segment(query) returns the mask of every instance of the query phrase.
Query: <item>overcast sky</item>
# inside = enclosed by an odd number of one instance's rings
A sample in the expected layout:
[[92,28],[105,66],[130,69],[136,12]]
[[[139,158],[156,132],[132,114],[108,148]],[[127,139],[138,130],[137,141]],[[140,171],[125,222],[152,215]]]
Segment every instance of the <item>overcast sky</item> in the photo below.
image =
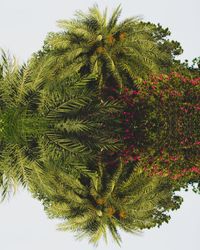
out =
[[80,9],[85,11],[96,2],[103,9],[107,6],[111,10],[121,3],[123,9],[121,18],[140,15],[144,20],[159,23],[165,27],[169,27],[172,33],[172,38],[180,42],[184,49],[184,53],[182,57],[190,59],[200,55],[200,34],[199,30],[200,18],[199,12],[200,6],[200,0],[125,0],[103,0],[99,1],[87,0],[8,0],[0,0],[0,47],[7,48],[19,58],[22,60],[26,60],[33,52],[39,50],[45,37],[48,32],[57,30],[56,25],[56,21],[60,19],[68,19],[72,17],[76,9]]
[[[104,0],[98,1],[84,0],[0,0],[0,47],[8,50],[19,58],[21,62],[27,60],[33,52],[37,51],[41,47],[45,37],[48,32],[58,30],[56,27],[56,20],[72,18],[75,10],[80,9],[85,11],[96,2],[102,8],[108,7],[111,10],[121,3],[123,9],[122,18],[133,16],[141,16],[144,20],[159,23],[165,27],[169,27],[172,33],[171,38],[180,42],[184,50],[184,54],[180,58],[192,60],[195,56],[200,56],[200,34],[199,30],[200,22],[200,17],[199,13],[200,5],[200,0],[120,0]],[[88,245],[87,241],[79,242],[75,241],[72,234],[62,233],[55,230],[56,223],[47,219],[39,202],[33,200],[27,192],[21,191],[17,196],[6,203],[0,205],[0,244],[2,250],[53,250],[57,249],[62,250],[66,249],[81,250],[90,250],[94,247]],[[173,213],[171,222],[167,225],[162,226],[160,229],[154,229],[146,232],[141,236],[123,235],[123,239],[122,250],[189,250],[199,250],[200,206],[200,197],[190,192],[184,194],[185,198],[185,202],[180,210]],[[105,248],[105,245],[100,245],[99,249],[113,249],[117,248],[114,244],[110,244]]]

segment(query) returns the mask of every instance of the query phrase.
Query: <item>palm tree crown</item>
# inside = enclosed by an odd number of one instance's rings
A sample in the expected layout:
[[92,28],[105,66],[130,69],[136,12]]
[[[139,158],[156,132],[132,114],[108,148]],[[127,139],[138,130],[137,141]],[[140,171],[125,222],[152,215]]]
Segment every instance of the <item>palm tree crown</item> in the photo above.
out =
[[140,167],[129,169],[122,163],[121,159],[117,160],[114,165],[110,166],[100,159],[97,167],[97,175],[92,175],[88,177],[83,176],[75,180],[74,178],[62,171],[57,172],[56,169],[49,170],[44,180],[46,189],[38,187],[37,180],[32,187],[32,191],[35,197],[39,198],[43,203],[50,218],[59,218],[65,220],[59,227],[60,230],[69,230],[75,232],[78,238],[88,237],[91,243],[97,244],[102,235],[107,241],[107,232],[108,230],[119,245],[121,240],[118,230],[119,228],[128,232],[134,233],[142,229],[161,225],[164,221],[168,223],[169,217],[166,212],[170,209],[174,209],[178,208],[181,202],[180,198],[173,195],[171,184],[162,178],[154,177],[150,177],[141,171]]
[[99,75],[99,86],[101,87],[105,85],[116,84],[122,88],[124,82],[127,81],[132,82],[136,76],[143,76],[150,72],[156,71],[157,67],[155,60],[158,49],[154,40],[151,34],[152,31],[149,25],[140,25],[138,18],[128,18],[121,22],[118,22],[121,12],[121,7],[116,8],[109,19],[107,17],[107,10],[102,15],[97,6],[95,6],[89,9],[89,13],[85,14],[80,11],[76,13],[76,18],[70,21],[62,20],[58,22],[59,26],[64,29],[64,32],[56,33],[51,33],[45,42],[45,48],[47,52],[51,54],[49,61],[54,61],[54,64],[57,69],[68,67],[76,67],[83,74],[90,72],[97,72]]

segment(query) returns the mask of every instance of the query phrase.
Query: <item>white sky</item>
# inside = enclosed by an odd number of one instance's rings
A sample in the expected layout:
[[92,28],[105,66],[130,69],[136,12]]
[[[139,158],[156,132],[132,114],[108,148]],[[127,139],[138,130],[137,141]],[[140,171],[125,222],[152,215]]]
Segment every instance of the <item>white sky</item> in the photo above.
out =
[[[9,201],[0,205],[0,239],[1,245],[0,249],[5,250],[77,250],[94,250],[95,248],[87,243],[87,240],[81,241],[75,241],[73,234],[69,233],[56,231],[56,221],[49,220],[46,216],[41,205],[37,200],[33,200],[28,192],[22,191]],[[140,236],[127,234],[123,233],[122,236],[123,241],[121,250],[199,250],[199,239],[200,217],[199,213],[200,201],[199,196],[191,192],[182,193],[185,201],[180,210],[176,211],[172,213],[172,218],[169,224],[165,224],[159,229],[152,229],[145,232]],[[121,249],[110,240],[107,246],[102,241],[97,250],[108,250]]]
[[[26,61],[30,55],[41,47],[45,37],[48,32],[57,30],[56,25],[56,20],[61,19],[68,19],[72,17],[75,10],[80,9],[84,11],[96,2],[100,7],[112,9],[121,3],[123,8],[122,18],[138,15],[142,16],[144,20],[159,23],[165,27],[169,27],[172,33],[172,38],[177,41],[181,42],[184,52],[182,59],[192,59],[197,56],[200,56],[200,34],[199,30],[200,22],[200,0],[146,0],[103,0],[99,1],[87,0],[0,0],[0,47],[7,49],[14,54],[22,61]],[[9,202],[0,205],[0,241],[2,250],[47,250],[63,249],[84,250],[90,250],[94,248],[88,245],[86,241],[80,242],[75,241],[72,234],[62,233],[55,230],[55,222],[48,220],[45,215],[39,202],[33,199],[25,192],[21,192]],[[137,236],[123,235],[123,239],[122,250],[186,250],[199,250],[199,241],[200,215],[199,211],[200,205],[200,200],[198,195],[189,192],[185,194],[185,203],[179,211],[173,213],[171,222],[167,225],[162,226],[160,229],[155,229],[146,232],[140,237]],[[97,249],[114,249],[118,248],[114,244],[109,244],[106,248],[103,244]]]
[[111,10],[121,3],[123,8],[122,17],[141,16],[147,21],[151,21],[155,23],[160,23],[165,27],[169,27],[172,33],[172,38],[182,43],[185,52],[182,58],[187,58],[191,59],[200,55],[200,34],[199,30],[200,18],[199,12],[200,6],[200,0],[125,0],[103,0],[99,1],[87,0],[17,0],[0,0],[0,47],[7,48],[19,58],[22,60],[26,60],[31,54],[40,48],[47,33],[48,32],[57,30],[56,27],[56,21],[59,19],[71,18],[76,10],[79,9],[85,11],[96,2],[103,10],[106,6]]

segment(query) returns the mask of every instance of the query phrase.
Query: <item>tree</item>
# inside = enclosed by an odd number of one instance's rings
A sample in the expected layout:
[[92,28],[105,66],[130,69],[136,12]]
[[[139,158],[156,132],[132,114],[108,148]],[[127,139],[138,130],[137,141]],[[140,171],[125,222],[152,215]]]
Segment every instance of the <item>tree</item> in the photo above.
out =
[[[78,11],[75,18],[69,21],[59,21],[59,25],[65,31],[50,34],[45,41],[43,49],[34,55],[27,65],[20,66],[3,51],[0,63],[0,184],[3,198],[20,184],[27,188],[34,196],[42,202],[50,218],[60,218],[64,221],[58,228],[62,230],[70,230],[76,232],[78,237],[89,237],[90,242],[97,244],[99,239],[110,231],[118,245],[121,240],[118,230],[119,228],[132,233],[157,226],[169,221],[168,211],[178,209],[182,201],[181,197],[175,195],[175,191],[192,184],[196,193],[200,190],[199,145],[199,98],[200,94],[199,83],[199,59],[194,59],[192,67],[175,59],[182,51],[179,43],[168,39],[169,31],[161,26],[143,22],[135,18],[130,18],[118,23],[121,12],[120,5],[108,19],[106,10],[102,15],[97,6],[93,6],[87,14]],[[170,72],[173,68],[185,74],[183,75],[173,72],[167,75],[149,76],[157,72]]]
[[156,177],[149,177],[139,166],[127,169],[124,165],[121,159],[115,159],[115,163],[111,165],[105,159],[105,155],[99,159],[96,166],[97,174],[92,176],[82,176],[76,180],[71,176],[62,171],[58,171],[54,168],[49,169],[45,181],[46,190],[37,185],[37,180],[35,180],[35,185],[32,186],[32,191],[34,196],[42,201],[46,211],[50,218],[60,218],[65,221],[59,225],[59,230],[69,230],[75,232],[78,238],[89,237],[90,242],[97,244],[102,235],[107,240],[107,230],[110,231],[115,241],[119,244],[121,240],[118,230],[120,228],[128,232],[136,232],[143,229],[161,225],[164,221],[167,222],[170,218],[166,211],[171,209],[175,209],[179,208],[181,202],[181,198],[174,195],[171,184],[163,179]]
[[30,178],[34,178],[30,172],[38,171],[37,167],[51,166],[53,162],[57,168],[64,168],[76,176],[84,173],[89,174],[86,165],[89,158],[90,162],[100,150],[116,150],[118,147],[112,137],[112,131],[105,125],[111,122],[111,114],[117,112],[121,107],[117,101],[111,101],[101,102],[94,90],[92,92],[88,86],[95,83],[95,76],[89,76],[81,77],[77,75],[72,75],[56,86],[48,82],[44,81],[41,75],[33,79],[31,70],[25,66],[21,67],[14,63],[12,59],[7,58],[6,54],[3,51],[2,56],[0,85],[1,101],[1,127],[0,140],[2,144],[0,157],[3,194],[4,197],[9,189],[10,183],[21,184],[28,187]]
[[183,53],[183,50],[179,42],[172,40],[168,39],[171,34],[170,30],[168,28],[164,28],[158,23],[159,24],[155,24],[148,22],[141,22],[140,24],[142,27],[149,26],[152,31],[151,34],[152,38],[155,42],[157,45],[159,52],[160,56],[161,54],[162,56],[157,57],[157,61],[161,73],[168,73],[175,70],[175,66],[176,68],[181,65],[180,61],[176,59],[176,55],[177,56]]
[[199,154],[200,137],[199,128],[200,117],[199,113],[200,83],[200,78],[190,78],[173,71],[171,74],[154,76],[147,81],[138,82],[138,91],[127,90],[122,99],[126,104],[125,112],[124,110],[118,118],[122,121],[121,125],[122,129],[121,131],[125,149],[121,153],[127,163],[141,159],[144,161],[144,171],[149,171],[151,175],[164,176],[169,179],[174,180],[174,188],[180,189],[182,187],[187,188],[189,184],[194,184],[199,182],[200,169]]
[[40,83],[30,81],[30,70],[25,65],[20,66],[16,63],[16,59],[11,57],[3,51],[1,52],[0,69],[0,125],[1,123],[0,132],[0,143],[1,147],[0,156],[0,184],[2,199],[6,198],[12,190],[16,190],[17,186],[20,185],[27,186],[33,172],[36,174],[41,171],[41,163],[36,159],[37,151],[37,145],[32,137],[33,135],[36,137],[41,134],[46,126],[45,122],[39,116],[34,113],[37,106],[38,91],[41,85]]
[[160,50],[152,34],[154,30],[151,25],[145,24],[141,25],[140,21],[136,18],[128,18],[118,24],[118,22],[121,12],[121,6],[117,7],[108,20],[106,9],[102,15],[96,5],[90,9],[88,14],[80,12],[76,12],[76,18],[68,21],[62,20],[58,22],[59,27],[63,28],[64,32],[54,33],[50,33],[44,44],[44,49],[35,55],[35,59],[44,60],[54,71],[62,75],[66,68],[76,68],[82,75],[94,72],[97,72],[99,77],[99,87],[101,88],[107,85],[123,87],[124,82],[132,83],[136,76],[145,76],[150,73],[157,71],[158,67],[157,58],[162,58],[166,52]]

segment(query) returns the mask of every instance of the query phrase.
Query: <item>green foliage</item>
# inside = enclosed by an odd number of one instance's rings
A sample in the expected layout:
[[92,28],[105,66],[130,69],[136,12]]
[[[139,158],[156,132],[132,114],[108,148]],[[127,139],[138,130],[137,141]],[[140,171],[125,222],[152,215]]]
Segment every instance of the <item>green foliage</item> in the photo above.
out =
[[173,70],[174,64],[180,64],[180,62],[175,57],[183,53],[183,50],[179,42],[173,40],[169,40],[169,35],[170,37],[171,33],[168,28],[164,28],[159,24],[155,24],[148,22],[141,22],[141,25],[149,27],[152,30],[151,35],[155,41],[158,47],[159,51],[159,55],[163,55],[157,58],[157,62],[159,66],[162,73],[167,73]]
[[[108,169],[111,167],[107,163],[100,160],[96,168],[97,174],[89,177],[81,177],[75,180],[72,176],[67,175],[63,172],[49,171],[50,176],[44,179],[47,181],[51,181],[47,190],[43,189],[35,195],[42,200],[46,211],[50,218],[59,218],[65,221],[59,225],[59,230],[69,230],[76,233],[77,238],[88,237],[90,241],[96,245],[103,235],[106,241],[108,230],[118,244],[122,241],[118,231],[119,227],[127,232],[135,233],[142,229],[161,225],[164,221],[168,223],[169,217],[165,211],[179,207],[182,200],[174,197],[171,184],[157,177],[148,177],[141,169],[139,165],[131,170],[126,168],[119,158],[114,169]],[[36,191],[40,190],[36,186]]]
[[[29,179],[26,174],[26,165],[35,166],[40,162],[44,168],[48,168],[54,164],[58,169],[63,169],[76,177],[81,174],[90,176],[91,172],[87,167],[87,163],[95,158],[99,151],[104,150],[117,150],[119,147],[112,137],[112,130],[106,128],[106,124],[111,122],[111,114],[119,111],[121,108],[119,101],[104,101],[98,96],[94,86],[96,79],[95,75],[90,75],[81,77],[77,74],[70,73],[69,76],[62,80],[57,79],[56,83],[47,80],[41,72],[35,73],[28,68],[17,66],[13,66],[14,62],[6,57],[4,51],[2,55],[1,97],[1,127],[0,138],[5,147],[5,152],[1,162],[4,162],[6,157],[13,160],[11,163],[5,164],[5,172],[2,167],[1,174],[2,178],[3,198],[8,192],[12,182],[28,187],[30,184]],[[33,154],[34,158],[29,162],[26,158]],[[14,168],[18,169],[19,173],[14,173]],[[17,147],[21,152],[14,150]],[[13,176],[8,173],[13,172]],[[25,156],[21,157],[22,153]]]
[[61,76],[66,68],[75,67],[82,75],[90,73],[98,73],[98,83],[100,89],[106,85],[116,84],[122,89],[124,82],[133,82],[134,78],[138,76],[145,76],[158,70],[159,66],[158,60],[165,60],[165,52],[159,48],[158,42],[152,34],[156,33],[154,25],[144,24],[137,18],[128,18],[120,22],[118,21],[121,13],[121,7],[117,7],[109,19],[107,16],[106,10],[102,15],[96,5],[91,8],[87,14],[80,12],[76,12],[75,18],[71,20],[62,20],[57,23],[64,31],[57,33],[50,33],[45,42],[43,51],[36,54],[35,61],[44,61],[55,72]]
[[[191,67],[186,60],[183,64],[175,58],[183,52],[179,42],[167,39],[171,32],[159,24],[146,23],[136,18],[128,18],[120,22],[121,6],[117,7],[108,19],[106,10],[101,14],[96,4],[86,14],[78,11],[73,19],[59,21],[58,25],[63,31],[49,34],[44,43],[43,49],[35,54],[26,65],[19,66],[16,60],[1,50],[0,67],[0,192],[3,200],[20,185],[27,188],[35,198],[41,201],[49,217],[62,219],[63,223],[59,225],[59,230],[67,230],[75,232],[77,238],[88,237],[90,242],[96,245],[102,236],[107,240],[108,231],[119,245],[121,241],[119,229],[132,233],[158,226],[170,220],[169,211],[179,208],[183,199],[174,193],[191,184],[195,192],[199,193],[200,188],[199,177],[200,172],[199,157],[200,132],[199,99],[200,93],[199,76],[199,58],[194,59]],[[173,70],[183,74],[173,72],[167,75],[154,76],[158,72],[168,73]]]

